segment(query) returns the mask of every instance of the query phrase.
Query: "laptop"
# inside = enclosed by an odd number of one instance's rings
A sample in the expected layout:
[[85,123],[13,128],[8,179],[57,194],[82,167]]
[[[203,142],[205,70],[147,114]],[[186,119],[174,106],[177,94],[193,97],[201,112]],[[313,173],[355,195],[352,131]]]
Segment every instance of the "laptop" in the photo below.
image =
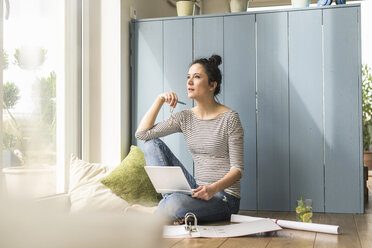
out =
[[180,166],[144,166],[145,169],[155,189],[159,193],[183,193],[191,195],[194,193],[190,186]]

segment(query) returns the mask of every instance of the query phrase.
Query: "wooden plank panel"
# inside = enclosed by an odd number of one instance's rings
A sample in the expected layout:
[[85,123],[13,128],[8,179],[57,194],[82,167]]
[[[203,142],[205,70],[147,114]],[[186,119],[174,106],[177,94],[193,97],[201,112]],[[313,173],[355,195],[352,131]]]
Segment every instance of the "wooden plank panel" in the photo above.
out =
[[[163,92],[163,21],[155,21],[153,22],[141,22],[135,23],[135,49],[134,54],[135,58],[134,63],[134,79],[132,101],[133,112],[132,134],[134,138],[133,144],[137,144],[142,149],[143,141],[136,141],[134,134],[140,121],[155,100],[158,95]],[[161,110],[156,120],[158,122],[163,120],[163,110]]]
[[355,247],[357,248],[361,247],[361,246],[356,229],[354,220],[352,214],[325,214],[320,218],[318,223],[325,224],[335,225],[339,225],[341,229],[341,234],[339,235],[321,233],[317,233],[314,245],[315,248],[331,248],[335,247],[340,248],[351,248]]
[[325,127],[325,212],[359,213],[363,211],[361,204],[363,196],[363,191],[361,187],[362,173],[362,162],[360,158],[360,141],[360,132],[361,128],[360,124],[361,112],[357,110],[361,108],[359,96],[359,77],[360,71],[358,51],[358,23],[357,8],[336,8],[334,9],[323,9],[324,31],[324,71]]
[[238,214],[241,215],[253,216],[257,216],[258,211],[254,210],[250,211],[251,210],[239,210]]
[[197,247],[208,248],[214,248],[218,247],[228,239],[225,238],[195,238],[191,239],[185,239],[180,242],[176,243],[177,244],[171,247],[174,248],[180,248],[184,247],[191,248]]
[[[194,19],[194,60],[203,57],[209,58],[213,54],[219,54],[222,58],[222,63],[219,67],[223,76],[224,68],[224,64],[223,37],[223,17],[215,17],[211,18],[200,18]],[[220,95],[217,97],[220,102],[224,104],[224,84],[225,80],[222,77],[222,82],[221,91]]]
[[303,11],[289,12],[289,64],[290,134],[290,204],[291,210],[295,210],[296,204],[296,200],[301,197],[313,199],[314,211],[320,212],[324,212],[324,184],[323,161],[323,86],[322,59],[322,14],[321,10],[315,10],[313,11]]
[[359,238],[361,242],[362,247],[372,247],[372,237],[371,233],[372,227],[372,215],[370,214],[365,214],[363,215],[359,214],[355,214],[354,217]]
[[312,248],[316,233],[289,229],[284,229],[279,231],[278,231],[276,236],[272,238],[272,239],[267,247],[268,248],[280,248],[284,247],[288,248],[292,247],[295,248],[299,247],[304,248],[308,248],[306,247]]
[[281,13],[257,14],[256,18],[257,26],[257,105],[258,113],[257,132],[258,188],[258,210],[289,210],[289,134],[288,87],[288,51],[287,28],[287,13],[283,12]]
[[241,180],[241,196],[240,209],[247,210],[257,210],[256,177],[256,96],[255,73],[256,69],[255,46],[255,30],[255,15],[243,15],[241,16],[224,17],[224,53],[225,51],[224,61],[225,65],[224,76],[226,82],[224,95],[226,106],[238,112],[244,131],[244,164],[245,166],[243,178]]
[[[180,101],[187,103],[187,106],[179,104],[176,107],[175,112],[178,112],[184,109],[192,108],[192,99],[189,99],[187,95],[187,75],[190,63],[192,62],[192,19],[183,19],[181,20],[174,20],[164,21],[164,92],[172,91],[176,93]],[[177,133],[164,138],[164,140],[175,155],[193,176],[193,160],[191,155],[188,150],[184,137],[182,133]],[[168,104],[165,104],[164,109],[164,118],[167,119],[170,117],[170,108]]]
[[168,248],[172,247],[177,243],[182,241],[184,239],[182,238],[178,239],[174,238],[163,238],[162,240],[161,247],[164,248]]
[[222,248],[239,248],[243,247],[256,248],[265,248],[271,240],[272,238],[271,236],[259,235],[257,236],[251,236],[240,238],[230,238],[219,247]]
[[[361,8],[357,7],[358,36],[358,53],[357,51],[358,59],[357,57],[358,63],[358,68],[360,68],[359,73],[359,80],[357,81],[361,82],[362,80],[362,67],[361,40]],[[364,171],[363,152],[363,135],[362,128],[361,128],[359,132],[359,140],[361,140],[359,150],[361,151],[359,154],[359,160],[360,160],[362,164],[362,168],[360,171],[360,177],[363,178],[364,176],[363,169]],[[359,93],[359,116],[362,116],[362,83],[359,83],[358,91]],[[364,200],[364,193],[362,193],[362,197],[360,197],[360,201],[361,211],[359,212],[363,213],[363,208],[365,203]],[[362,192],[364,192],[363,187],[364,189],[364,180],[360,180],[360,187]],[[359,126],[362,127],[362,122],[364,121],[360,117],[359,122]]]

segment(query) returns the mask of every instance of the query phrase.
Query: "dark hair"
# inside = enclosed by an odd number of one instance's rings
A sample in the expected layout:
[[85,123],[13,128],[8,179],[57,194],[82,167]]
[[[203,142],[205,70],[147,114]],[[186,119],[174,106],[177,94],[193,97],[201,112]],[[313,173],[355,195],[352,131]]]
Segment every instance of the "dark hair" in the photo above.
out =
[[221,64],[222,60],[220,56],[215,54],[208,59],[206,58],[200,58],[193,61],[191,65],[198,64],[202,65],[208,77],[209,82],[210,86],[212,82],[217,82],[217,85],[214,92],[214,96],[218,95],[220,93],[221,89],[222,77],[220,69],[217,67]]

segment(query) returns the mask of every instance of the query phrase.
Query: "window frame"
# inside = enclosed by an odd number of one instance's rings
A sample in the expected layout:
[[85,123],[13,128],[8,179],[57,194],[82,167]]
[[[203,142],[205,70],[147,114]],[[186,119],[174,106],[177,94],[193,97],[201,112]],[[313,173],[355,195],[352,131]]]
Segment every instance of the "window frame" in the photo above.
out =
[[[61,52],[64,58],[64,71],[60,72],[61,78],[58,80],[65,83],[57,83],[56,88],[57,101],[56,108],[57,125],[56,132],[56,159],[57,163],[56,176],[56,194],[64,193],[68,192],[69,178],[69,166],[71,153],[81,157],[82,143],[81,135],[82,131],[81,119],[82,111],[82,0],[66,0],[62,2],[60,7],[64,8],[64,39],[60,41],[62,44]],[[3,31],[4,17],[3,15],[4,5],[2,0],[0,0],[0,52],[3,48]],[[0,194],[6,192],[5,180],[2,163],[2,153],[0,153]],[[3,70],[0,70],[0,103],[3,99]],[[0,139],[2,142],[3,110],[0,106]]]

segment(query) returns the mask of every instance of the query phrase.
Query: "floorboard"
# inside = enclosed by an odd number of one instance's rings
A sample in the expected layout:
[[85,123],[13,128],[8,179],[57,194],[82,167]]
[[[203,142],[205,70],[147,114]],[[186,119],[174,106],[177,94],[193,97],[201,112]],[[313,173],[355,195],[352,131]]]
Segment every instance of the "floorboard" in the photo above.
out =
[[354,218],[359,236],[360,241],[362,246],[363,247],[367,248],[368,247],[372,247],[372,231],[371,233],[372,227],[372,214],[356,214],[355,213]]
[[317,233],[314,246],[316,248],[331,248],[335,247],[342,248],[360,248],[361,244],[358,235],[354,219],[353,214],[334,214],[328,213],[323,215],[323,218],[319,219],[319,223],[335,225],[340,225],[341,235],[326,234],[322,233]]
[[174,246],[175,244],[176,246],[176,243],[180,242],[184,239],[180,238],[182,239],[171,239],[167,238],[166,240],[164,237],[163,242],[161,247],[164,248],[169,248]]
[[224,238],[219,239],[215,238],[198,238],[190,239],[192,238],[188,239],[184,239],[181,241],[175,244],[172,248],[184,248],[182,247],[189,248],[214,248],[218,247],[222,244],[228,239]]
[[250,237],[234,238],[230,238],[225,241],[219,248],[239,248],[243,247],[256,248],[263,248],[267,247],[268,243],[271,241],[272,237],[265,236],[257,237],[252,237],[248,236]]

